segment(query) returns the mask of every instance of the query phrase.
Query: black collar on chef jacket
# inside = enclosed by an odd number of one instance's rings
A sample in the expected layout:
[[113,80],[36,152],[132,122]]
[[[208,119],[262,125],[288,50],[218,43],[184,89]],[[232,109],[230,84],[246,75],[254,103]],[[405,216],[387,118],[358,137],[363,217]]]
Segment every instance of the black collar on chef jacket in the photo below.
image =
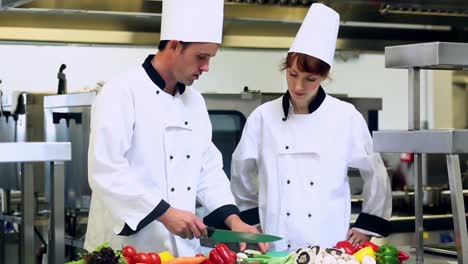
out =
[[[142,65],[150,79],[152,80],[154,84],[160,88],[163,91],[166,85],[165,82],[161,76],[153,66],[151,62],[155,55],[149,55],[145,60],[143,64]],[[183,94],[186,88],[186,86],[185,85],[181,83],[177,83],[176,86],[178,90],[181,95]]]
[[[321,105],[325,99],[326,95],[324,89],[320,86],[317,93],[316,97],[311,101],[308,107],[309,113],[312,113],[318,109]],[[283,95],[282,102],[282,104],[284,115],[283,121],[287,121],[286,120],[288,116],[290,105],[290,96],[289,91],[285,91],[287,92]]]

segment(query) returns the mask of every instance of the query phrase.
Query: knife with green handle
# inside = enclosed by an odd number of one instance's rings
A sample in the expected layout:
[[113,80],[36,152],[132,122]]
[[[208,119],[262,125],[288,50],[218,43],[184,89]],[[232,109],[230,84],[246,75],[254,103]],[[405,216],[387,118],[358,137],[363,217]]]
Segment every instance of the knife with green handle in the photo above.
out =
[[238,242],[255,243],[272,242],[277,241],[283,239],[280,237],[266,234],[262,234],[245,232],[239,232],[226,230],[216,229],[211,227],[207,227],[208,238],[216,242],[230,243],[231,242]]

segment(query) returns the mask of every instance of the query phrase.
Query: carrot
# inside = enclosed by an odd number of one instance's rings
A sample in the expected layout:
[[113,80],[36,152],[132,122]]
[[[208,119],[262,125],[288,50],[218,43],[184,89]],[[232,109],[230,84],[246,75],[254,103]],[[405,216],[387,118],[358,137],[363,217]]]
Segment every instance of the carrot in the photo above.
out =
[[166,264],[200,264],[208,258],[200,256],[198,257],[179,257],[165,263]]

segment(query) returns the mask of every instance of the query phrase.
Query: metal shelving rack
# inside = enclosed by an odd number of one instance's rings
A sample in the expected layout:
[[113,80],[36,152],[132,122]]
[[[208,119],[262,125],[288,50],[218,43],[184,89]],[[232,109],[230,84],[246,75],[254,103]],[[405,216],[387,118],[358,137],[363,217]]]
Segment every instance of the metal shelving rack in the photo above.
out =
[[468,130],[443,130],[439,131],[421,130],[420,123],[420,69],[435,70],[468,70],[468,43],[431,42],[427,43],[387,47],[385,47],[385,68],[407,69],[409,76],[409,106],[408,131],[384,131],[374,132],[374,150],[378,152],[384,152],[401,153],[405,152],[414,153],[415,197],[416,263],[423,263],[424,259],[423,248],[423,227],[422,154],[429,153],[441,153],[446,154],[450,192],[453,215],[456,247],[458,252],[458,263],[468,264],[468,238],[460,167],[459,154],[468,152]]
[[21,224],[20,239],[21,263],[35,263],[35,247],[34,243],[35,239],[34,228],[35,209],[33,163],[38,162],[50,162],[51,187],[50,204],[51,211],[49,228],[47,253],[48,259],[47,263],[54,264],[61,264],[65,262],[64,194],[64,166],[63,161],[71,161],[71,145],[68,143],[0,143],[0,163],[21,163],[26,172],[21,175],[21,197],[22,211],[21,217],[11,216],[0,212],[0,263],[5,263],[4,243],[2,243],[4,238],[4,221],[15,222]]

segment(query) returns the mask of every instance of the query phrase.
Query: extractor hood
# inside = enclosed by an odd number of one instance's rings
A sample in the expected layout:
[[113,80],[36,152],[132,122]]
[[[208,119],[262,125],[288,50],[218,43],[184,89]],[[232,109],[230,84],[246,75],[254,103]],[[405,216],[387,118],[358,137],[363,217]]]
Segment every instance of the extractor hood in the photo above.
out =
[[[27,4],[4,8],[0,12],[0,41],[41,41],[75,43],[124,44],[135,45],[154,45],[158,42],[160,29],[162,2],[153,0],[38,0]],[[341,16],[341,25],[339,34],[338,49],[347,50],[368,50],[383,51],[384,46],[431,41],[468,42],[468,0],[385,0],[329,0],[323,2],[337,10]],[[313,0],[225,0],[224,47],[255,48],[288,48],[292,41],[310,5]]]

